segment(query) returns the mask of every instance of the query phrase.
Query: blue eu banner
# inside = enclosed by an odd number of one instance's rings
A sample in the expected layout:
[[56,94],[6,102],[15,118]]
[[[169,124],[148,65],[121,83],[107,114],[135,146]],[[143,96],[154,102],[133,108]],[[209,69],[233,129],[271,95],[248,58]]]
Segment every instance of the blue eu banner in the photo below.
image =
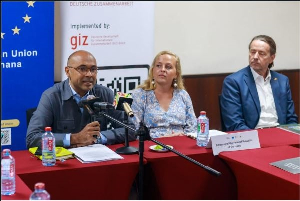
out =
[[2,149],[7,148],[14,150],[22,150],[26,149],[26,133],[27,129],[26,112],[27,109],[37,107],[40,98],[43,91],[53,85],[54,81],[54,2],[37,2],[33,1],[13,2],[5,2],[1,1],[1,82],[2,94],[1,127],[1,141]]

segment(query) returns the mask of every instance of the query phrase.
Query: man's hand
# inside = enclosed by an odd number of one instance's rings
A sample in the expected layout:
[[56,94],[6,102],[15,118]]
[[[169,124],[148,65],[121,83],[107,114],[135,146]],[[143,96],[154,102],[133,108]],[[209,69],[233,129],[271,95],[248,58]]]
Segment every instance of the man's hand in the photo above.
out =
[[98,121],[95,121],[88,124],[78,133],[71,134],[71,138],[70,139],[71,143],[71,147],[73,146],[78,147],[90,145],[95,143],[98,140],[94,137],[98,137],[100,134],[100,125]]

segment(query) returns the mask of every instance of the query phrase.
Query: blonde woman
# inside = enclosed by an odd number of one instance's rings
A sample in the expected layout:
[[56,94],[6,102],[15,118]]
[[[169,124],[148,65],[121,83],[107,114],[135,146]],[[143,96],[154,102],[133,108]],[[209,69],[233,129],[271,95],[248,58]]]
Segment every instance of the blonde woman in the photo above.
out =
[[140,126],[138,121],[142,121],[149,130],[150,136],[154,138],[163,137],[180,136],[192,132],[196,132],[197,126],[197,122],[190,96],[185,89],[181,75],[181,66],[179,57],[175,54],[169,51],[163,51],[158,53],[154,59],[151,67],[149,70],[149,75],[147,80],[146,80],[134,90],[132,94],[133,98],[132,109],[135,115],[134,123],[137,129]]

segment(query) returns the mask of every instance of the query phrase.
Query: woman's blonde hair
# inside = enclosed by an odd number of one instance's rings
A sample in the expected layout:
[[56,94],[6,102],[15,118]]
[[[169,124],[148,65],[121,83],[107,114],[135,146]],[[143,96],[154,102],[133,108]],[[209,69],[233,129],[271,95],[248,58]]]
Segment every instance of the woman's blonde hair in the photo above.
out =
[[[155,63],[158,58],[159,57],[166,54],[169,55],[173,56],[176,60],[176,64],[175,69],[176,67],[176,73],[177,77],[176,78],[177,88],[180,89],[185,89],[183,82],[183,80],[181,74],[181,66],[179,57],[175,54],[170,51],[160,51],[155,57],[149,70],[149,74],[147,79],[140,85],[136,88],[141,88],[145,90],[154,90],[155,88],[155,84],[152,84],[153,76],[153,68],[155,67]],[[174,87],[172,82],[171,88],[172,87]]]

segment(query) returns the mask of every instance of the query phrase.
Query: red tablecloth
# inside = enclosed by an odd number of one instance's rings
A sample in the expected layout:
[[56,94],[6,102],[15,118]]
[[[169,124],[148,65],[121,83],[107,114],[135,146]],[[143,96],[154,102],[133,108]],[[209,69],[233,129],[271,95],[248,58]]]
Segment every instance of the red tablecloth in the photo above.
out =
[[[215,177],[202,168],[171,152],[163,153],[157,153],[150,150],[149,146],[155,144],[150,141],[145,141],[145,149],[144,158],[150,163],[145,166],[144,199],[237,199],[238,195],[243,198],[244,192],[242,187],[246,182],[240,182],[240,174],[243,175],[245,170],[255,172],[251,164],[247,167],[248,164],[236,166],[231,164],[234,173],[240,172],[235,176],[239,179],[238,188],[235,177],[229,166],[217,156],[213,156],[211,149],[200,148],[196,145],[196,141],[185,136],[180,137],[162,138],[156,140],[166,144],[172,145],[175,149],[207,166],[212,167],[223,174],[219,177]],[[46,189],[50,194],[52,199],[82,199],[86,200],[91,199],[128,199],[131,186],[138,172],[138,155],[122,155],[125,159],[121,160],[84,164],[80,163],[77,159],[71,159],[64,162],[57,162],[56,167],[46,167],[42,166],[42,162],[33,156],[27,151],[15,151],[11,153],[16,158],[17,190],[15,196],[2,196],[2,199],[27,199],[34,187],[35,182],[44,182],[46,185]],[[270,129],[259,129],[258,132],[261,147],[273,147],[285,145],[299,146],[300,142],[300,135],[295,134],[278,128],[272,128]],[[268,189],[269,182],[277,181],[277,174],[270,176],[265,173],[259,173],[260,177],[259,181]],[[253,153],[260,149],[255,150],[248,150],[236,152],[226,152],[230,154],[244,153],[244,159],[247,163],[248,155],[251,157]],[[262,161],[268,162],[273,157],[262,155]],[[130,146],[138,147],[138,141],[130,142]],[[114,150],[124,145],[114,145],[109,147]],[[295,198],[294,190],[290,195]],[[272,162],[280,160],[279,158],[275,158]],[[250,178],[249,181],[257,181],[253,178]],[[275,156],[281,156],[281,154],[275,154]],[[289,187],[289,181],[285,181]],[[281,196],[274,198],[278,200]],[[255,183],[254,187],[259,186]]]
[[300,174],[293,174],[270,165],[270,163],[291,158],[299,157],[300,155],[299,149],[291,146],[282,146],[280,147],[272,147],[257,149],[228,152],[223,152],[218,155],[222,158],[225,159],[233,171],[237,179],[238,199],[244,199],[249,200],[254,199],[265,200],[263,199],[274,200],[282,199],[287,200],[291,199],[294,200],[300,200]]
[[[181,137],[159,138],[157,140],[165,144],[174,146],[172,147],[178,151],[196,160],[204,165],[212,167],[223,174],[219,177],[212,175],[202,168],[171,152],[159,153],[150,150],[149,147],[155,143],[149,141],[145,141],[145,147],[144,158],[146,158],[148,166],[145,169],[145,174],[144,199],[182,199],[186,200],[193,199],[237,199],[236,186],[236,182],[233,174],[225,162],[224,162],[218,157],[214,157],[211,149],[200,148],[196,145],[196,141],[185,136],[179,136]],[[138,147],[138,142],[131,142],[130,146]]]
[[267,128],[265,129],[258,129],[258,134],[261,147],[271,147],[278,146],[289,145],[298,146],[300,143],[300,135],[278,128]]
[[[93,199],[97,200],[104,199],[128,199],[131,187],[138,172],[138,155],[122,155],[125,159],[102,162],[99,162],[84,164],[75,159],[70,159],[63,162],[57,161],[57,164],[53,167],[46,167],[42,165],[42,162],[27,151],[13,151],[12,154],[16,161],[16,173],[32,191],[34,188],[34,184],[38,182],[44,182],[46,186],[46,190],[50,193],[51,199],[57,199],[62,200],[66,199],[71,200],[76,200],[80,199],[84,200]],[[113,150],[124,145],[113,145],[108,147]],[[17,193],[20,191],[17,185]]]
[[1,200],[28,200],[32,192],[32,190],[28,188],[28,186],[22,181],[18,175],[16,175],[16,190],[15,194],[8,196],[1,195]]

